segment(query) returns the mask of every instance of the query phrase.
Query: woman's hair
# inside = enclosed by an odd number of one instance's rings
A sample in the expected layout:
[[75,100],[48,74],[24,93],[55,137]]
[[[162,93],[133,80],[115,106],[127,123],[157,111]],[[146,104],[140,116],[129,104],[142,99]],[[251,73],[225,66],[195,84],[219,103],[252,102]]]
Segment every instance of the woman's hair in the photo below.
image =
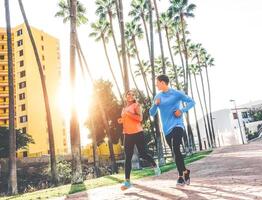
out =
[[[134,92],[133,90],[129,90],[125,93],[125,97],[124,95],[125,99],[129,93],[132,92],[134,94],[136,94]],[[133,104],[134,103],[136,103],[137,102],[135,98],[135,95],[134,96]]]

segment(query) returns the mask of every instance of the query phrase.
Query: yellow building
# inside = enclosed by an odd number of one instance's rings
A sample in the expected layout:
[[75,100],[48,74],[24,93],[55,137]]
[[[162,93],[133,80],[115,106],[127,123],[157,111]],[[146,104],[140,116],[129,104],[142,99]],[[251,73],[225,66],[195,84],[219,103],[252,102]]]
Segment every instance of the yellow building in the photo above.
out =
[[[38,68],[29,36],[24,23],[12,29],[13,62],[14,68],[15,101],[16,121],[16,128],[20,129],[33,137],[35,144],[30,144],[27,151],[21,151],[18,153],[18,157],[36,157],[48,154],[49,152],[47,125],[46,115],[40,77]],[[67,145],[65,128],[62,116],[58,105],[57,96],[60,79],[60,52],[58,39],[44,32],[32,27],[33,34],[41,61],[45,77],[49,99],[54,135],[56,154],[67,154]],[[0,126],[8,126],[8,77],[7,54],[7,37],[5,28],[0,28]]]

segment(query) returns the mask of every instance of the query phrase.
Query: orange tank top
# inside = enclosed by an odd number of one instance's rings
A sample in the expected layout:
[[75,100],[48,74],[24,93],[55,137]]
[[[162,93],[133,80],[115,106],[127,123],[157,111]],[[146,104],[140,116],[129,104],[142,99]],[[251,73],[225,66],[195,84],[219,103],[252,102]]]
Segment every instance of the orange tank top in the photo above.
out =
[[126,134],[134,134],[143,131],[143,129],[141,123],[142,117],[138,115],[137,116],[136,109],[139,105],[136,103],[134,103],[130,105],[124,108],[123,108],[122,112],[123,126],[123,133]]

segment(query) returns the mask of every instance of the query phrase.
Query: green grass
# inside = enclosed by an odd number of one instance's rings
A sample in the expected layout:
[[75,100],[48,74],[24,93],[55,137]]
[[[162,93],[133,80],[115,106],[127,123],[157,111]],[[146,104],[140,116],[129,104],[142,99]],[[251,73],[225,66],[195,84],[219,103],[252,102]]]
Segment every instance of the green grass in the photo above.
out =
[[[76,193],[82,191],[103,186],[111,185],[123,182],[124,178],[124,175],[122,171],[118,174],[101,177],[96,179],[87,180],[82,184],[72,185],[70,184],[52,188],[41,190],[35,192],[27,193],[15,196],[4,197],[0,197],[0,200],[26,200],[45,199],[63,196],[70,194]],[[138,170],[133,170],[131,176],[132,180],[139,179],[145,177],[154,175],[154,173],[153,169],[149,168],[144,168],[146,169]],[[213,151],[203,151],[201,152],[195,153],[185,158],[185,163],[187,164],[198,160],[203,158]],[[169,171],[176,168],[176,166],[174,163],[170,163],[163,166],[161,168],[162,173]]]

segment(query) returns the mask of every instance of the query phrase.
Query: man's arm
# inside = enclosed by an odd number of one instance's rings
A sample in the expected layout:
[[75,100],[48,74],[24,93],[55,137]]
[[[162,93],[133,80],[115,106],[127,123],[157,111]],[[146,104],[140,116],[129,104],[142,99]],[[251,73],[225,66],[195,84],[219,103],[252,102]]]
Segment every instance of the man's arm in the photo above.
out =
[[181,95],[181,101],[186,103],[186,106],[181,109],[182,112],[185,113],[183,112],[188,112],[188,110],[192,108],[193,106],[194,108],[195,102],[192,98],[191,98],[182,92],[180,93]]

